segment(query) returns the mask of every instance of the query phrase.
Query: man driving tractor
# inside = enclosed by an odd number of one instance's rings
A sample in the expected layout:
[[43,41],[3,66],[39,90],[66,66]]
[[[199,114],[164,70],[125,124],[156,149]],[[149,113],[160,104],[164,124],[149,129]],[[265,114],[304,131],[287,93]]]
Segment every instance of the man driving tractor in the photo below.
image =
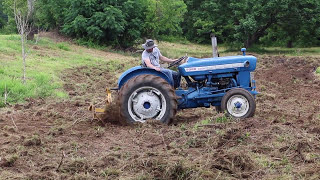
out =
[[142,66],[144,67],[148,67],[164,73],[171,79],[173,80],[174,84],[174,88],[178,88],[177,87],[180,83],[181,77],[179,72],[173,71],[169,69],[162,68],[160,65],[159,60],[166,62],[172,63],[176,61],[177,60],[166,58],[168,57],[163,56],[157,46],[152,39],[147,39],[145,43],[141,46],[145,49],[142,54]]

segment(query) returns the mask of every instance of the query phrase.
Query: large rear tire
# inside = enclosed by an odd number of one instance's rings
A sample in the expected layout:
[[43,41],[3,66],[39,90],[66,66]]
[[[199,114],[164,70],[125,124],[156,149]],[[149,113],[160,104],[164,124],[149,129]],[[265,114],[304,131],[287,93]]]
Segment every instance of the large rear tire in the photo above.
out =
[[142,123],[149,119],[154,119],[166,124],[170,124],[177,111],[177,102],[175,93],[173,88],[167,81],[160,77],[152,75],[140,75],[131,79],[123,85],[119,92],[120,119],[122,123],[130,124],[137,123]]
[[255,112],[256,106],[255,100],[252,94],[248,91],[244,89],[238,88],[234,88],[227,92],[223,97],[221,103],[221,109],[222,111],[228,113],[226,114],[234,118],[239,118],[241,119],[251,117],[253,116]]

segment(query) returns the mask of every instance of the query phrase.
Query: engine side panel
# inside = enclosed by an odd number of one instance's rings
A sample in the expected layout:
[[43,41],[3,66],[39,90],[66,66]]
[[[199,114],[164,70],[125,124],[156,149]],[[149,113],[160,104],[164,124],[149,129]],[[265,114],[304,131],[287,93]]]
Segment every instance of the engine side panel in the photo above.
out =
[[231,56],[227,57],[209,58],[204,59],[200,59],[189,57],[188,62],[179,66],[179,70],[182,76],[198,76],[206,74],[217,74],[228,73],[244,71],[254,71],[256,67],[257,58],[253,56]]

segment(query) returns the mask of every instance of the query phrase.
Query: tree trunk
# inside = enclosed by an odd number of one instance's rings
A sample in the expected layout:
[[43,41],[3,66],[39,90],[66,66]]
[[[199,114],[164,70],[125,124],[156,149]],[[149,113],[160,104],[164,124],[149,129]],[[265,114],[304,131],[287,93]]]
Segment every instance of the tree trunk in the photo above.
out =
[[29,40],[33,41],[34,39],[35,34],[37,34],[38,33],[36,28],[32,27],[31,26],[31,31],[29,32],[27,36],[27,40]]
[[275,22],[272,17],[271,17],[270,21],[264,26],[263,26],[258,29],[251,35],[249,35],[249,36],[245,43],[244,44],[246,48],[248,48],[252,46],[253,44],[258,42],[259,38],[263,36],[264,35],[266,30],[273,24],[275,23]]
[[21,9],[18,9],[16,5],[16,0],[14,0],[14,14],[17,27],[19,34],[20,32],[21,40],[22,55],[23,61],[23,84],[26,84],[26,56],[27,58],[26,45],[27,37],[31,30],[32,25],[29,20],[31,20],[29,18],[31,17],[34,10],[34,1],[36,0],[28,0],[28,10],[27,14],[23,14],[21,11]]
[[22,50],[23,66],[23,83],[26,84],[26,59],[25,44],[25,37],[24,32],[22,29],[20,36],[21,34],[21,42]]
[[290,39],[287,43],[287,48],[292,48],[293,46],[293,41],[291,40]]
[[28,16],[31,17],[30,19],[32,19],[32,17],[31,16],[33,15],[34,9],[34,4],[35,0],[30,0],[26,1],[28,2]]
[[249,48],[254,44],[258,42],[259,38],[263,36],[265,29],[261,29],[257,31],[250,36],[248,36],[248,38],[245,43],[245,47],[248,48]]
[[244,44],[244,45],[246,48],[250,48],[253,44],[257,42],[260,37],[255,34],[257,33],[253,34],[253,35],[248,37],[248,38]]
[[33,16],[35,11],[34,6],[35,0],[30,0],[26,1],[28,2],[28,12],[27,16],[28,22],[30,25],[30,31],[27,35],[27,40],[34,40],[35,28],[33,26],[33,20],[34,22]]

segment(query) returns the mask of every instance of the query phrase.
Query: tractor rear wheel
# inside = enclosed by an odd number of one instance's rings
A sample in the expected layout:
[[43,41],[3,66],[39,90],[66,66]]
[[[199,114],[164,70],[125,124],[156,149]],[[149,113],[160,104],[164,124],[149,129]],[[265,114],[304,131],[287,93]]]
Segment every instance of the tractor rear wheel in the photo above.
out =
[[139,122],[144,123],[148,119],[154,119],[166,124],[170,124],[175,116],[177,109],[177,102],[175,93],[173,88],[167,81],[160,77],[152,75],[140,75],[131,79],[123,85],[119,92],[120,119],[122,120],[122,123],[131,124]]
[[255,100],[252,94],[248,91],[244,89],[238,88],[234,88],[227,92],[223,97],[221,103],[221,109],[222,111],[227,113],[227,115],[228,115],[235,118],[241,118],[239,119],[251,117],[254,115],[256,106]]

